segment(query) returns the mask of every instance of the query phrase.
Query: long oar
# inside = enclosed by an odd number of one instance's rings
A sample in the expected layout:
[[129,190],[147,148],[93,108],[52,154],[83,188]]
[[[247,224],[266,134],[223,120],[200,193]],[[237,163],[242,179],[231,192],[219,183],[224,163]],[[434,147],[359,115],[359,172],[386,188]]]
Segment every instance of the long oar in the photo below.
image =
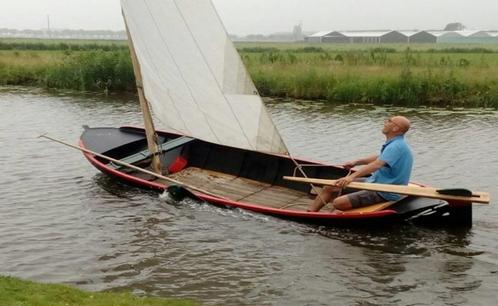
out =
[[[67,146],[102,158],[113,162],[114,163],[148,174],[161,179],[165,180],[174,184],[179,185],[177,186],[169,186],[171,187],[175,187],[170,190],[178,193],[184,193],[186,192],[178,189],[179,186],[186,188],[200,192],[207,195],[228,200],[230,200],[215,194],[209,192],[203,189],[193,186],[159,174],[130,164],[110,157],[93,151],[88,149],[77,146],[51,137],[46,135],[40,135],[39,137],[48,139],[50,140]],[[181,198],[181,196],[178,196],[177,199]],[[168,186],[168,192],[170,189]]]
[[[386,192],[423,197],[447,200],[453,200],[473,202],[487,204],[490,202],[490,197],[489,193],[481,192],[475,192],[465,189],[439,189],[431,187],[396,185],[373,183],[352,182],[346,187],[355,189],[375,191]],[[307,183],[311,183],[319,185],[325,185],[334,186],[337,180],[324,179],[308,178],[288,176],[282,177],[286,180]]]

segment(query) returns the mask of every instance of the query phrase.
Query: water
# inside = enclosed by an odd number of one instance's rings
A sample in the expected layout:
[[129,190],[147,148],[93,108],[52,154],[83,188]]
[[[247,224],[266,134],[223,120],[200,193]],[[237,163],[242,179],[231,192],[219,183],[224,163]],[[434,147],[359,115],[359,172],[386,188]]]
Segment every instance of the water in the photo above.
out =
[[[436,230],[406,225],[394,230],[368,229],[330,229],[299,224],[240,210],[227,210],[188,200],[171,204],[159,198],[158,194],[119,184],[96,171],[77,151],[37,138],[42,132],[76,144],[83,125],[98,126],[140,125],[141,117],[134,97],[87,94],[50,93],[34,89],[0,87],[0,168],[0,273],[38,281],[64,283],[88,290],[128,290],[140,294],[191,298],[209,304],[238,305],[306,305],[361,304],[432,305],[495,304],[498,287],[498,209],[496,204],[474,206],[474,228],[467,230]],[[491,192],[492,201],[498,197],[498,188],[495,181],[498,166],[498,136],[498,112],[491,110],[443,110],[330,105],[298,101],[269,101],[267,105],[293,154],[311,159],[336,163],[376,152],[384,140],[380,130],[383,119],[392,114],[404,114],[414,122],[408,138],[415,152],[414,180],[441,187],[462,187]]]

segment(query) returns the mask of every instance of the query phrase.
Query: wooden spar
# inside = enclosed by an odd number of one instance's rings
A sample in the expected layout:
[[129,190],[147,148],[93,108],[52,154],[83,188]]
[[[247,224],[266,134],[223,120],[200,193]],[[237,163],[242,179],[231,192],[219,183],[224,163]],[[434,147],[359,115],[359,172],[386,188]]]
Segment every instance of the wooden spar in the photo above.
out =
[[[490,197],[489,193],[481,192],[472,192],[472,196],[463,196],[443,194],[444,190],[431,187],[425,187],[409,185],[410,186],[402,185],[396,185],[373,183],[350,182],[346,187],[355,189],[394,193],[408,195],[431,198],[446,200],[453,200],[486,204],[490,203]],[[323,179],[283,176],[285,180],[322,185],[334,186],[337,180]]]
[[157,137],[151,115],[149,105],[145,97],[143,86],[143,80],[141,74],[141,69],[136,54],[133,44],[133,42],[126,23],[126,18],[124,18],[128,39],[128,43],[134,71],[135,76],[141,110],[144,118],[144,123],[146,134],[148,149],[152,154],[151,167],[155,173],[160,174],[162,173],[161,168],[162,168],[157,143]]
[[93,151],[88,149],[73,145],[58,139],[56,139],[46,135],[40,135],[39,138],[45,138],[50,140],[67,146],[102,158],[112,162],[138,171],[144,173],[151,175],[157,178],[162,179],[174,184],[196,191],[200,192],[206,195],[223,199],[228,200],[228,199],[218,195],[209,192],[205,190],[179,181],[162,175],[130,164]]

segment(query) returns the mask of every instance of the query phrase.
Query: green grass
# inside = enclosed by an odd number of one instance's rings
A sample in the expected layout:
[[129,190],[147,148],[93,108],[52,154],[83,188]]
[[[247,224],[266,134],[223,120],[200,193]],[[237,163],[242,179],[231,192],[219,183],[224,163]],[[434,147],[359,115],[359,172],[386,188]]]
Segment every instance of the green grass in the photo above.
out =
[[185,306],[200,305],[191,301],[175,299],[170,299],[146,297],[138,297],[128,293],[87,292],[72,288],[68,286],[53,284],[44,284],[27,281],[11,277],[0,276],[0,305],[11,306],[33,305],[42,306],[55,306],[59,305],[63,306],[70,305],[106,306],[119,305],[160,305]]
[[85,91],[113,90],[120,91],[135,91],[135,81],[130,57],[127,49],[122,50],[108,51],[101,50],[85,51],[0,51],[0,85],[33,85],[51,88],[70,89]]
[[498,53],[498,44],[486,43],[488,44],[458,44],[442,43],[436,44],[428,43],[406,44],[395,43],[377,44],[370,43],[342,44],[323,43],[287,42],[236,42],[235,44],[238,49],[251,48],[273,48],[281,50],[298,49],[311,47],[320,48],[329,51],[360,50],[371,49],[380,48],[378,47],[393,49],[397,51],[403,51],[408,47],[413,50],[418,51],[427,51],[432,49],[436,50],[453,49],[464,49],[466,50],[476,48],[483,48],[492,50]]
[[300,44],[239,44],[239,50],[260,93],[265,96],[287,97],[303,99],[320,99],[339,102],[352,102],[414,106],[427,105],[450,107],[498,107],[498,49],[496,45],[415,45],[371,45],[366,44],[354,45],[345,44],[341,45],[323,44],[306,45]]
[[54,51],[69,50],[77,51],[78,50],[105,50],[107,51],[123,49],[128,49],[127,41],[109,40],[79,40],[75,39],[71,40],[67,39],[54,39],[50,40],[42,39],[33,39],[11,38],[0,38],[0,50],[50,50]]
[[[417,106],[423,105],[449,107],[498,107],[498,44],[475,44],[469,45],[453,44],[334,44],[276,43],[236,43],[238,50],[261,95],[266,96],[330,101]],[[21,43],[25,47],[0,51],[0,85],[32,85],[55,88],[96,91],[102,90],[135,91],[135,82],[129,54],[124,41],[116,48],[103,48],[115,45],[111,42],[49,41],[24,41],[4,41],[5,44]]]

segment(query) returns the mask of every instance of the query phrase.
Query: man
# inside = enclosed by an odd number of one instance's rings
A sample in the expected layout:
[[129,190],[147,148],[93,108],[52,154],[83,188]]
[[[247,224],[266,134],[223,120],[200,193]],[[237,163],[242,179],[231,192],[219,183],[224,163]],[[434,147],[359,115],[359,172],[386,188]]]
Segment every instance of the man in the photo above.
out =
[[[388,201],[394,201],[400,199],[400,195],[391,193],[368,191],[364,190],[338,196],[341,190],[353,181],[360,181],[372,183],[377,183],[403,185],[407,185],[410,178],[413,162],[413,156],[410,147],[405,141],[404,136],[410,127],[410,122],[405,116],[395,116],[385,120],[382,132],[386,136],[386,141],[381,148],[380,155],[374,155],[359,159],[347,162],[343,165],[346,169],[350,169],[358,165],[365,165],[357,171],[342,178],[337,181],[335,186],[326,186],[309,206],[308,211],[315,212],[320,210],[324,205],[332,200],[333,209],[346,210],[375,204]],[[362,177],[372,174],[368,179]]]

